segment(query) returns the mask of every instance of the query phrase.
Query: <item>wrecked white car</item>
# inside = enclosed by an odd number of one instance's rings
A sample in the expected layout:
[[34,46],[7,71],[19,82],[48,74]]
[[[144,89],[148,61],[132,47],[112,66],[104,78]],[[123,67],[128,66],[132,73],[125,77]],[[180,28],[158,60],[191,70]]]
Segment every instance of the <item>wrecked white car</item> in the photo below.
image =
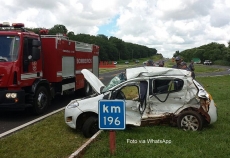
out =
[[216,106],[211,96],[196,80],[192,79],[190,71],[185,70],[161,67],[138,67],[136,68],[128,68],[125,72],[113,78],[110,82],[108,86],[105,86],[96,76],[86,69],[82,70],[85,78],[91,85],[96,93],[86,98],[73,100],[65,107],[65,121],[68,126],[75,129],[81,129],[85,137],[90,137],[99,130],[98,125],[98,101],[103,99],[114,100],[124,100],[126,107],[126,125],[142,126],[152,124],[169,123],[185,130],[201,130],[204,124],[209,124],[214,123],[217,119],[217,111]]

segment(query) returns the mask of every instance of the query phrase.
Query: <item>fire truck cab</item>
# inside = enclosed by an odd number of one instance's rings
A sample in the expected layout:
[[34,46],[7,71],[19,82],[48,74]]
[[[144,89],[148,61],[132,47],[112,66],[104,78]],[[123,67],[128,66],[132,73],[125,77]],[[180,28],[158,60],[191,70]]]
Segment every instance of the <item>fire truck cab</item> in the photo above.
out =
[[10,26],[9,23],[2,23],[0,26],[0,109],[17,110],[23,110],[28,107],[36,114],[40,114],[44,112],[52,99],[57,94],[65,94],[65,92],[70,91],[82,90],[87,96],[90,92],[90,86],[81,73],[81,69],[87,69],[94,73],[97,77],[99,74],[99,48],[97,45],[84,43],[71,40],[66,36],[62,34],[52,35],[42,35],[27,31],[22,23],[15,23]]

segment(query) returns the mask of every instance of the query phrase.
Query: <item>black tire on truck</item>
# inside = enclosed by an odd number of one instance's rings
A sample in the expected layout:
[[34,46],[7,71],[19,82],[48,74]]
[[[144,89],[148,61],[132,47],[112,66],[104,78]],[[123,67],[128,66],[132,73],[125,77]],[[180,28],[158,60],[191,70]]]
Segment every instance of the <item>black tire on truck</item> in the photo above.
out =
[[34,96],[33,109],[33,113],[38,115],[44,113],[50,103],[50,95],[49,95],[47,90],[44,86],[40,86],[36,91]]
[[92,88],[90,84],[85,80],[84,83],[84,87],[81,89],[80,89],[75,92],[77,96],[78,95],[79,95],[83,96],[81,95],[85,96],[83,97],[88,96],[92,94]]
[[96,116],[92,116],[88,118],[83,125],[82,129],[83,135],[87,138],[91,137],[92,136],[98,131],[99,131],[98,122],[98,118]]

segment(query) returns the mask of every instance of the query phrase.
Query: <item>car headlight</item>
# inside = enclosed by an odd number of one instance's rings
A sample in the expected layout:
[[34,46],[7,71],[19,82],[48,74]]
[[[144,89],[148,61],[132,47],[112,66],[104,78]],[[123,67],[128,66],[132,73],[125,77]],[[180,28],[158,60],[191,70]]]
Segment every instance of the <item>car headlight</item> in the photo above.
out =
[[75,108],[80,105],[79,104],[77,101],[77,100],[74,100],[70,102],[67,106],[67,108]]

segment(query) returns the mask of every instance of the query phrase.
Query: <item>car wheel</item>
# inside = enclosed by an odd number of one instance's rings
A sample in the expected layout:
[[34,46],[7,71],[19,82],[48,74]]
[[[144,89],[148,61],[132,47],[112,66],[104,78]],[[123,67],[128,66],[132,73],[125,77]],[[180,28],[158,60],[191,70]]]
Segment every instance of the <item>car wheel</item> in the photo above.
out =
[[92,116],[88,118],[83,125],[82,129],[83,135],[87,138],[91,137],[92,136],[98,131],[99,131],[98,122],[98,118],[94,116]]
[[48,106],[50,101],[50,97],[49,96],[46,88],[42,86],[41,87],[40,86],[36,92],[35,91],[34,101],[33,108],[33,112],[36,114],[41,114],[45,111]]
[[202,116],[198,113],[194,111],[184,111],[186,112],[182,112],[179,116],[177,120],[177,124],[179,128],[181,128],[186,131],[189,130],[194,131],[201,130],[203,126]]

